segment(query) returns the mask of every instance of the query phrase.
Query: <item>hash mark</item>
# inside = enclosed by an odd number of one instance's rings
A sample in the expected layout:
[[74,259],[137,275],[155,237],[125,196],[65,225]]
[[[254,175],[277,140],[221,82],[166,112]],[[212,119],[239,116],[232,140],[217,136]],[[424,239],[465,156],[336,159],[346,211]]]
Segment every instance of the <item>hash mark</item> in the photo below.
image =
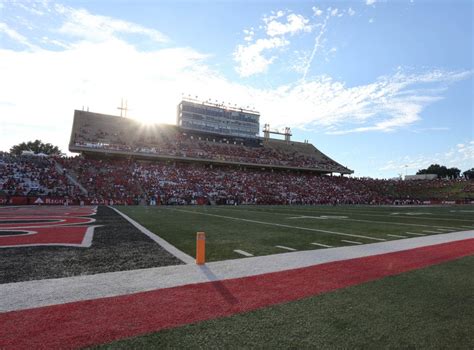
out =
[[332,246],[319,243],[310,243],[310,244],[323,247],[330,248],[334,246]]
[[236,249],[236,250],[233,251],[239,254],[243,255],[247,257],[250,257],[254,255],[252,254],[251,254],[245,251]]
[[342,240],[340,241],[353,244],[357,244],[360,245],[364,243],[360,242],[347,240]]
[[296,251],[296,249],[284,246],[277,245],[274,247],[276,247],[287,250],[292,251]]

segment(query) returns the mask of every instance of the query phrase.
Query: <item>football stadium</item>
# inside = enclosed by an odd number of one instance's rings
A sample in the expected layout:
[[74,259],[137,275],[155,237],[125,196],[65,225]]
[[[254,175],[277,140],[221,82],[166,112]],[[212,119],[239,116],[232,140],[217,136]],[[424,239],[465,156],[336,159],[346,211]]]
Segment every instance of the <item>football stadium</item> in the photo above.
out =
[[265,125],[260,137],[259,112],[186,99],[178,103],[176,125],[144,124],[129,118],[75,110],[69,146],[72,157],[38,155],[24,150],[21,155],[2,153],[0,163],[2,188],[0,213],[1,281],[1,349],[106,347],[111,348],[302,348],[473,348],[473,324],[474,182],[460,179],[382,180],[349,177],[354,172],[325,154],[311,143],[294,141],[289,126],[281,133]]
[[0,0],[0,350],[140,349],[474,349],[474,4],[473,0],[439,1],[397,0],[278,1],[216,0],[168,1]]

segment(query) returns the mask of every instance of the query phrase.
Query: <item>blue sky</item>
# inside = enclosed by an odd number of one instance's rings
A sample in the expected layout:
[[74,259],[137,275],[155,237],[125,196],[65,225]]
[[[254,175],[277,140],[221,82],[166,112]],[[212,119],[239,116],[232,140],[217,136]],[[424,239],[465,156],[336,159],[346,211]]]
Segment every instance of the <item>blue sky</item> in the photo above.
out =
[[474,166],[473,61],[473,5],[471,1],[368,0],[352,1],[87,1],[0,1],[0,150],[7,150],[15,143],[37,138],[56,144],[66,151],[72,122],[73,110],[84,106],[95,112],[115,114],[122,97],[127,98],[131,116],[144,121],[174,123],[176,107],[182,94],[255,108],[261,112],[261,125],[268,123],[274,128],[291,127],[296,141],[307,139],[324,152],[355,171],[355,175],[386,178],[416,171],[433,163],[455,166],[465,170]]

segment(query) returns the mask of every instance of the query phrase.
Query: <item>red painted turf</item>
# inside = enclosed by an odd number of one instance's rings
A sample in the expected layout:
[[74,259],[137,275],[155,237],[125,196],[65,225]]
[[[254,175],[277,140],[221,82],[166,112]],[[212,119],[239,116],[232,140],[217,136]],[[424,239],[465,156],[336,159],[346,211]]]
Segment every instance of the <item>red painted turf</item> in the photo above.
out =
[[81,244],[83,241],[89,226],[67,226],[59,227],[40,228],[30,229],[33,233],[31,234],[22,234],[7,236],[0,236],[0,248],[5,246],[14,247],[14,246],[47,244]]
[[196,322],[253,310],[299,299],[424,267],[474,254],[474,239],[465,240],[386,254],[329,263],[303,268],[250,277],[189,285],[127,295],[44,307],[0,314],[0,349],[59,348],[74,348],[103,343],[127,337],[135,336]]

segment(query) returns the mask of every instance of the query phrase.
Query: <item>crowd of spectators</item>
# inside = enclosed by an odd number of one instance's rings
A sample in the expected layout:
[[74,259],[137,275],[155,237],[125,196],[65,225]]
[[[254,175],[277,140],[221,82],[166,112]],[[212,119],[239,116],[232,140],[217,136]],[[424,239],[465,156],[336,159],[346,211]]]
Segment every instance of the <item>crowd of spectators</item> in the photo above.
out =
[[373,204],[420,203],[424,200],[448,200],[456,196],[450,189],[462,187],[467,198],[474,199],[474,182],[454,180],[425,180],[411,181],[381,180],[335,176],[323,176],[310,172],[255,168],[247,168],[242,166],[214,165],[192,162],[163,161],[157,162],[141,161],[129,159],[93,159],[80,156],[69,158],[45,158],[30,156],[12,156],[6,153],[0,153],[0,196],[47,196],[73,199],[77,202],[83,201],[91,203],[142,204],[172,205],[179,204],[343,204]]
[[311,168],[335,172],[347,172],[348,169],[329,158],[316,152],[312,155],[300,153],[294,150],[284,150],[267,147],[262,143],[251,145],[239,138],[234,139],[230,137],[225,138],[178,130],[171,128],[163,129],[151,136],[145,132],[137,133],[140,137],[133,138],[127,137],[126,133],[120,129],[106,132],[100,128],[94,128],[88,124],[77,129],[73,137],[75,146],[96,149],[118,151],[126,153],[143,153],[151,155],[201,159],[240,163],[271,165],[288,167]]
[[[168,205],[173,204],[392,204],[397,201],[405,203],[419,203],[423,199],[449,199],[449,193],[443,198],[425,198],[428,191],[451,187],[454,181],[442,180],[418,181],[403,181],[364,179],[334,176],[321,176],[317,174],[226,166],[214,166],[195,163],[163,162],[143,162],[131,160],[93,160],[78,157],[63,161],[65,167],[76,174],[80,182],[86,187],[89,197],[98,201],[111,200],[134,204],[147,203]],[[474,197],[474,190],[470,195]]]
[[57,169],[54,160],[49,158],[34,156],[13,156],[7,153],[0,152],[0,195],[7,196],[47,196],[62,197],[70,195],[73,196],[79,193],[77,187],[67,179],[67,177]]
[[347,171],[348,169],[328,159],[320,160],[296,152],[288,153],[279,152],[273,149],[262,147],[251,147],[239,145],[217,143],[213,143],[202,141],[193,141],[188,139],[184,141],[167,142],[156,145],[146,145],[140,146],[136,145],[84,142],[75,142],[76,146],[98,149],[138,153],[154,154],[162,156],[190,158],[221,161],[239,163],[270,165],[304,168],[312,168],[334,172]]

